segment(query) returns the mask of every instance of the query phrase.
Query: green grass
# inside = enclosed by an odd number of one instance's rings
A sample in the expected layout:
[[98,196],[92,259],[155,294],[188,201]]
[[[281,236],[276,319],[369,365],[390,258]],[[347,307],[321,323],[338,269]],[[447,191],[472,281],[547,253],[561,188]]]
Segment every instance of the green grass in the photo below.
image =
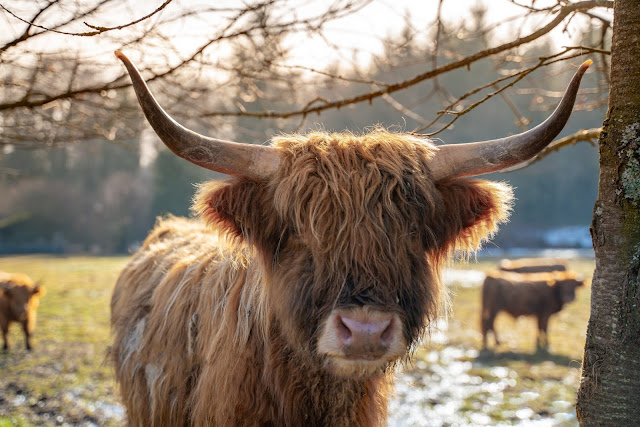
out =
[[41,300],[33,342],[34,346],[33,352],[27,352],[24,347],[22,331],[16,323],[12,325],[9,336],[11,350],[0,356],[0,426],[45,425],[55,425],[64,422],[72,424],[91,422],[101,425],[113,424],[104,414],[118,401],[114,388],[112,369],[106,359],[110,337],[109,320],[109,305],[111,293],[119,272],[129,257],[98,258],[90,257],[66,257],[22,256],[18,257],[0,257],[0,270],[11,272],[22,272],[43,283],[47,292]]
[[[573,416],[577,389],[579,385],[581,362],[590,310],[591,282],[594,266],[593,259],[577,259],[569,262],[569,269],[585,276],[587,286],[577,292],[576,300],[552,317],[549,324],[549,347],[547,351],[538,351],[536,347],[537,323],[534,317],[523,317],[515,319],[504,313],[498,316],[495,326],[501,340],[501,346],[494,347],[491,335],[489,339],[489,351],[481,351],[482,337],[480,331],[481,287],[464,287],[460,284],[452,286],[452,315],[448,318],[446,335],[448,341],[444,345],[474,350],[472,357],[466,357],[473,365],[465,374],[482,379],[482,384],[508,380],[495,391],[490,389],[473,393],[466,398],[459,411],[471,418],[471,414],[479,412],[489,415],[492,424],[503,422],[510,424],[522,421],[519,410],[530,411],[526,419],[549,419],[555,421],[554,425],[578,425]],[[497,261],[489,259],[455,266],[459,268],[489,271],[495,269]],[[500,375],[496,376],[496,367],[503,368]],[[418,351],[417,357],[426,355]]]
[[[101,426],[118,425],[118,417],[113,415],[118,401],[112,369],[105,357],[110,343],[109,306],[113,285],[129,257],[73,257],[15,256],[0,258],[0,270],[26,273],[36,280],[42,280],[47,291],[40,304],[32,352],[25,351],[21,329],[14,324],[10,334],[11,350],[4,354],[0,352],[0,427],[10,426],[75,425],[93,423]],[[458,412],[469,419],[476,413],[489,415],[492,424],[503,422],[510,424],[520,420],[518,411],[527,408],[535,415],[529,419],[552,418],[556,413],[572,411],[579,379],[579,370],[589,312],[590,288],[580,290],[575,301],[551,319],[549,330],[549,352],[535,352],[536,325],[534,319],[524,318],[517,320],[501,314],[495,324],[504,344],[490,352],[480,352],[481,336],[479,331],[480,289],[453,286],[452,313],[448,320],[447,344],[432,344],[416,352],[416,361],[423,359],[425,363],[413,363],[408,369],[420,387],[429,388],[438,377],[431,368],[434,363],[450,363],[442,358],[435,362],[428,357],[430,352],[450,346],[465,350],[461,360],[471,366],[465,373],[483,386],[464,398]],[[593,260],[575,260],[570,266],[590,280],[593,269]],[[455,266],[459,268],[490,270],[496,266],[496,260],[483,260]],[[424,402],[423,407],[445,403],[449,397],[440,402]],[[491,389],[491,384],[500,386],[499,392]],[[564,425],[575,425],[575,420],[568,420]]]
[[[569,269],[584,277],[587,286],[577,291],[575,301],[565,306],[563,310],[551,317],[549,325],[549,353],[581,361],[590,307],[590,285],[594,267],[593,260],[585,259],[576,259],[569,262]],[[449,322],[448,338],[451,344],[480,348],[482,340],[480,332],[481,287],[467,288],[459,285],[452,287],[453,312]],[[537,323],[534,317],[522,317],[515,319],[502,312],[496,319],[495,327],[502,342],[496,350],[497,354],[513,352],[532,355],[536,350]],[[457,268],[481,270],[487,272],[495,269],[498,260],[488,259],[477,263],[471,262],[456,266]],[[493,336],[489,335],[489,347],[493,345]]]

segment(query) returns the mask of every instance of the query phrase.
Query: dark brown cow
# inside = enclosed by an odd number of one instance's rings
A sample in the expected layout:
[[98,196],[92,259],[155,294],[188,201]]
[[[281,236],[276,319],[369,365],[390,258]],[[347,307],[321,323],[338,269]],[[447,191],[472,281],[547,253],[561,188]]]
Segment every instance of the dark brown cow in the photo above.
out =
[[30,336],[34,328],[36,319],[36,311],[39,304],[39,298],[43,296],[45,291],[43,286],[37,285],[26,275],[18,273],[10,273],[0,272],[0,328],[2,332],[4,344],[2,349],[6,351],[10,348],[7,338],[9,327],[12,322],[18,322],[22,327],[25,338],[25,345],[27,350],[32,350]]
[[112,356],[130,425],[187,425],[210,426],[274,425],[373,426],[385,424],[387,396],[395,364],[405,361],[425,331],[429,321],[438,315],[441,296],[440,267],[454,249],[473,250],[507,218],[512,198],[511,190],[503,184],[460,178],[495,171],[534,155],[554,138],[569,117],[581,76],[589,64],[582,65],[555,113],[541,125],[524,134],[482,143],[438,146],[416,135],[392,133],[378,129],[364,135],[316,133],[275,137],[270,147],[222,141],[197,134],[180,126],[160,108],[133,65],[121,52],[116,53],[130,73],[142,109],[158,135],[176,154],[200,166],[235,176],[223,182],[202,184],[194,202],[201,221],[172,218],[159,222],[119,277],[111,303],[114,340]]
[[498,268],[503,271],[508,271],[518,273],[535,273],[542,272],[565,271],[567,270],[566,260],[551,258],[521,258],[514,260],[504,259],[500,261]]
[[548,348],[547,328],[549,319],[551,315],[560,311],[564,305],[574,300],[576,288],[584,286],[584,280],[578,280],[573,273],[567,272],[520,273],[502,272],[495,272],[486,276],[482,289],[482,302],[481,329],[483,337],[483,348],[487,348],[487,335],[489,331],[493,332],[496,345],[500,343],[493,324],[498,313],[503,311],[515,317],[530,315],[537,317],[538,325],[537,348]]

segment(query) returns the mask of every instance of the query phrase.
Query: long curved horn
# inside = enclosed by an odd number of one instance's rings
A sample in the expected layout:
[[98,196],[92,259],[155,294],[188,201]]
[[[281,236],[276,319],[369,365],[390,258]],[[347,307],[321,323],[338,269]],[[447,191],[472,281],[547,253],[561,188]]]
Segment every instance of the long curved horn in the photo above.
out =
[[570,82],[560,103],[553,113],[542,123],[530,130],[523,133],[499,139],[486,141],[461,144],[449,144],[441,146],[430,162],[431,171],[435,180],[444,180],[453,178],[478,175],[501,170],[522,162],[533,157],[549,144],[560,133],[571,114],[581,79],[587,69],[593,61],[587,60],[579,68]]
[[279,164],[279,155],[273,147],[240,143],[216,139],[198,134],[182,126],[166,113],[155,99],[135,66],[122,52],[116,51],[115,56],[123,62],[131,78],[138,100],[147,119],[156,133],[168,148],[179,156],[199,166],[215,171],[227,174],[247,177],[258,180],[267,180],[277,171]]

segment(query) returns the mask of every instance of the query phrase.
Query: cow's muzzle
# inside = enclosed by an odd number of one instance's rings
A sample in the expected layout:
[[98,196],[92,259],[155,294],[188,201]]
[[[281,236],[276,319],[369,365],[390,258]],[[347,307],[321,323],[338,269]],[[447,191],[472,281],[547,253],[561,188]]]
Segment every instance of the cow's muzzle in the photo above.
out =
[[396,313],[378,310],[366,306],[362,307],[334,309],[324,323],[318,341],[318,353],[326,357],[329,369],[340,376],[353,377],[364,377],[372,375],[385,367],[390,362],[406,354],[406,344],[402,331],[401,321]]

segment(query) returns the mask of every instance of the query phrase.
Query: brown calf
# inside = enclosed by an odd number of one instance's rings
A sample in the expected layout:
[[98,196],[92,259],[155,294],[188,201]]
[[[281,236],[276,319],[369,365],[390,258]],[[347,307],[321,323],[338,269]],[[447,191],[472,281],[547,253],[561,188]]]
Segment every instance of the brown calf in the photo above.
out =
[[18,273],[13,274],[0,272],[0,328],[2,332],[4,343],[3,350],[8,350],[9,346],[7,338],[9,327],[12,322],[21,323],[25,338],[25,343],[27,350],[31,350],[30,335],[34,328],[36,319],[36,311],[39,304],[39,298],[43,296],[45,291],[44,287],[36,284],[26,275]]
[[483,348],[487,348],[487,335],[489,331],[493,332],[496,344],[500,344],[494,325],[495,318],[499,312],[504,311],[515,317],[526,315],[536,316],[538,321],[538,330],[537,345],[539,349],[548,347],[547,329],[549,317],[553,314],[559,312],[565,304],[575,300],[575,289],[584,285],[584,281],[576,279],[574,274],[566,272],[534,273],[527,274],[503,272],[497,272],[492,274],[488,274],[483,284],[482,293],[482,304],[481,327],[483,338]]

